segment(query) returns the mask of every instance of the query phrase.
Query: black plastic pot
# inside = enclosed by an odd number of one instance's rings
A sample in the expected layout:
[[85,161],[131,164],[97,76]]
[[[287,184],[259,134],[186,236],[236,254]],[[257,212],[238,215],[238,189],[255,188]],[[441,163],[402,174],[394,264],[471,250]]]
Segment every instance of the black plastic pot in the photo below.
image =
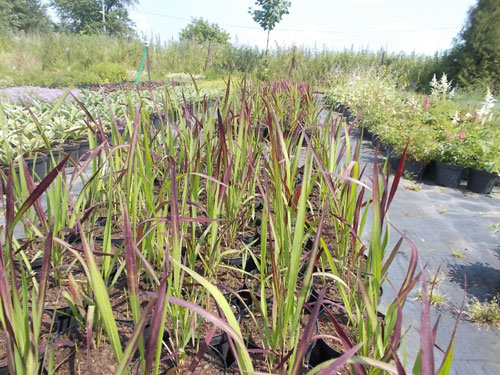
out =
[[[223,333],[212,337],[209,346],[217,355],[221,361],[223,366],[226,371],[236,363],[236,359],[232,351],[229,343],[227,333]],[[256,344],[248,340],[245,340],[245,346],[249,349],[261,349]],[[203,344],[204,339],[199,341]]]
[[481,194],[489,194],[493,189],[495,185],[499,179],[499,174],[473,169],[471,169],[467,185],[467,189],[473,192]]
[[[308,299],[307,299],[306,303],[310,306],[311,310],[314,306],[314,305],[318,300],[319,294],[318,290],[314,287],[312,287],[311,292]],[[342,306],[343,302],[339,300],[335,300],[327,298],[326,297],[323,301],[323,305],[326,306],[334,304],[336,305],[341,304]],[[309,309],[305,309],[306,314],[311,312],[307,310]]]
[[[38,258],[30,262],[30,265],[31,271],[35,273],[35,274],[39,274],[41,271],[43,263],[43,257],[38,257]],[[14,264],[15,266],[19,267],[20,263],[16,260],[15,259]],[[22,267],[24,267],[27,271],[28,269],[24,262],[21,262]]]
[[[117,318],[116,323],[120,325],[134,328],[135,324],[133,320],[128,320],[118,319]],[[151,329],[150,324],[151,326],[151,318],[149,318],[146,322],[145,327],[144,325],[143,335],[146,339],[149,335]],[[170,336],[168,330],[164,330],[163,337],[164,342],[165,341],[169,341],[168,340]]]
[[69,154],[71,159],[72,159],[76,162],[77,161],[79,157],[79,153],[80,145],[79,143],[74,143],[70,144],[67,144],[63,145],[62,150],[64,154]]
[[[229,343],[227,340],[227,337],[225,333],[224,336],[226,336],[226,342],[221,344],[220,348],[224,352],[220,352],[221,358],[222,359],[226,369],[228,369],[232,367],[232,366],[236,364],[236,360],[233,353],[230,348]],[[246,348],[251,350],[254,349],[261,349],[259,346],[254,343],[250,341],[245,341],[245,344]],[[217,350],[217,348],[212,347],[213,340],[212,338],[211,345],[210,345],[212,348]]]
[[[253,305],[252,293],[245,283],[236,292],[239,297],[233,296],[229,296],[228,301],[231,304],[236,305],[240,313],[240,317],[242,317],[248,313],[248,308]],[[254,297],[258,300],[258,295]]]
[[89,157],[91,152],[89,142],[88,140],[84,140],[79,142],[79,158],[83,159],[81,160],[83,161],[87,160]]
[[[111,244],[116,246],[119,247],[123,245],[124,243],[124,238],[112,238],[111,240]],[[104,239],[103,237],[97,237],[96,236],[95,241],[99,243],[103,243]]]
[[[403,174],[411,174],[415,180],[421,180],[424,174],[428,162],[415,160],[406,158],[403,170]],[[389,161],[391,166],[393,170],[397,170],[401,157],[397,157],[393,155],[389,155]]]
[[69,233],[68,233],[66,237],[66,241],[67,243],[73,245],[82,243],[81,242],[81,237],[79,232],[77,231]]
[[340,111],[345,119],[348,121],[352,121],[353,116],[350,111],[348,107],[343,106],[343,107],[342,111]]
[[[106,224],[108,219],[107,216],[99,216],[96,220],[95,225],[97,226],[104,227]],[[111,217],[111,221],[112,223],[118,220],[118,215],[112,215]]]
[[[0,366],[0,375],[10,375],[10,374],[8,366]],[[38,374],[41,375],[49,374],[49,372],[46,364],[44,366],[40,368]],[[39,354],[39,361],[42,359],[43,355],[41,354]]]
[[262,212],[262,211],[264,207],[262,200],[257,201],[254,208],[256,212]]
[[[236,268],[243,269],[243,260],[240,256],[240,258],[235,258],[223,259],[223,263],[232,266]],[[244,271],[249,273],[254,271],[258,271],[258,269],[257,265],[252,257],[248,257],[245,264]]]
[[163,123],[165,122],[165,118],[163,116],[161,117],[156,114],[152,114],[150,120],[152,126],[157,129],[161,128]]
[[388,149],[387,148],[385,144],[383,142],[379,135],[374,134],[372,137],[372,144],[374,148],[379,147],[379,151],[384,152]]
[[67,307],[58,308],[54,309],[44,309],[44,312],[49,314],[54,321],[53,330],[52,332],[55,334],[60,334],[68,331],[72,328],[77,326],[77,322],[74,317],[71,309],[68,305]]
[[41,181],[47,174],[47,154],[37,152],[34,156],[25,157],[25,161],[28,169],[28,173],[32,176],[35,181]]
[[53,149],[46,151],[47,155],[47,170],[48,172],[52,170],[58,163],[61,159],[63,154],[63,150],[60,148],[53,148]]
[[[112,132],[107,132],[106,134],[105,132],[106,139],[109,145],[112,145],[113,141],[113,137]],[[99,140],[98,141],[99,143]]]
[[322,339],[318,339],[310,344],[309,348],[306,354],[305,361],[306,365],[312,368],[326,361],[340,357],[342,354],[331,347],[326,341]]
[[373,141],[374,135],[374,133],[368,129],[366,128],[364,128],[363,133],[363,138],[364,140]]
[[253,244],[251,245],[253,246],[259,246],[261,238],[260,233],[256,233],[253,235],[242,238],[242,242],[247,245]]
[[[39,181],[44,178],[47,174],[47,155],[42,153],[37,153],[35,158],[30,157],[26,157],[25,159],[29,174],[35,181]],[[7,178],[9,171],[9,167],[6,166],[1,169],[5,175],[5,181],[1,178],[1,182],[3,193],[6,189],[6,184]],[[20,169],[18,165],[14,165],[12,170],[13,174],[13,178],[20,179]]]
[[[218,355],[225,369],[226,369],[236,361],[230,347],[226,333],[222,333],[224,334],[217,335],[213,337],[210,342],[209,347],[213,349]],[[203,338],[200,342],[204,342]]]
[[459,166],[438,162],[436,162],[435,165],[434,176],[434,180],[437,185],[453,188],[457,188],[460,184],[461,179],[465,169],[463,166]]

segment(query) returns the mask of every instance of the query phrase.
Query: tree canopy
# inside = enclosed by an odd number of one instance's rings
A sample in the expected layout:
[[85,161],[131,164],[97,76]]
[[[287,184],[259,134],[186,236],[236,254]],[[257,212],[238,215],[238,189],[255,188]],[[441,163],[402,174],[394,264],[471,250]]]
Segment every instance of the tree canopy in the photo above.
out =
[[[109,35],[119,35],[124,36],[133,32],[134,22],[129,18],[128,7],[139,2],[136,0],[52,0],[51,5],[55,10],[61,21],[60,26],[64,29],[74,33],[91,34],[102,33],[104,32]],[[103,22],[102,7],[104,1],[104,6],[105,22]]]
[[46,12],[46,6],[41,4],[40,0],[2,0],[0,3],[0,29],[7,29],[13,31],[35,32],[52,30],[53,25],[49,17]]
[[464,85],[487,85],[498,88],[500,81],[500,0],[478,0],[477,4],[469,10],[467,21],[455,41],[455,45],[450,54],[452,60],[451,64],[455,68],[454,75],[459,82]]
[[260,9],[256,9],[250,8],[249,12],[253,17],[254,21],[258,23],[263,29],[267,31],[271,31],[275,28],[276,24],[280,22],[282,18],[285,14],[289,14],[289,8],[292,2],[285,0],[256,0],[255,5],[259,5]]
[[210,41],[220,43],[226,43],[229,39],[229,34],[214,23],[210,24],[206,21],[201,18],[194,18],[186,27],[182,29],[179,35],[181,40],[186,41],[195,41],[198,43],[202,43],[206,41]]
[[281,20],[284,15],[289,13],[289,8],[292,2],[285,0],[256,0],[254,4],[260,7],[257,9],[249,8],[249,12],[252,16],[255,22],[257,22],[262,28],[262,29],[267,31],[266,56],[268,52],[269,40],[269,34]]

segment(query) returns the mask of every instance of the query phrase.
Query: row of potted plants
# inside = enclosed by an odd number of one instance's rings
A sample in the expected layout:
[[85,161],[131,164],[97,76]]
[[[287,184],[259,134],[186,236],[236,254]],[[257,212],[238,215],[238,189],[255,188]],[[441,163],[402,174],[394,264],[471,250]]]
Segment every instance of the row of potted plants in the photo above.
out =
[[[74,157],[79,143],[85,143],[88,139],[89,124],[86,111],[99,119],[105,132],[110,134],[111,130],[110,124],[113,120],[117,121],[117,128],[122,130],[126,123],[125,116],[127,108],[135,103],[139,103],[144,112],[152,115],[169,112],[164,109],[167,104],[173,114],[172,109],[187,104],[192,106],[205,100],[212,101],[222,93],[217,89],[199,89],[193,85],[172,87],[167,91],[166,86],[160,87],[147,91],[119,90],[103,95],[99,92],[86,90],[79,91],[76,95],[67,91],[58,98],[57,102],[44,101],[38,95],[36,100],[25,102],[0,102],[0,165],[5,166],[11,165],[20,154],[29,160],[36,159],[36,154],[45,153],[49,150],[69,150]],[[113,111],[114,119],[110,118],[110,107]],[[48,95],[47,99],[54,100],[54,95]]]
[[371,85],[353,83],[344,90],[360,90],[359,96],[342,96],[342,88],[337,88],[326,94],[325,99],[331,105],[342,103],[348,115],[352,116],[363,112],[361,122],[364,128],[365,135],[375,138],[374,144],[380,144],[389,150],[392,158],[397,159],[406,147],[409,159],[413,161],[413,173],[421,178],[426,166],[432,161],[435,166],[433,173],[437,184],[457,188],[466,169],[471,170],[468,188],[473,191],[481,193],[489,193],[497,181],[500,171],[500,133],[498,111],[495,106],[496,100],[488,89],[483,102],[479,104],[469,103],[454,98],[454,91],[444,75],[439,81],[435,79],[431,82],[432,94],[428,96],[397,92],[395,87],[390,85],[381,77],[367,77]]
[[[360,374],[405,373],[397,350],[404,339],[401,324],[404,304],[417,282],[422,281],[422,343],[422,359],[416,360],[414,373],[423,368],[434,374],[434,335],[430,318],[425,276],[417,270],[418,254],[412,242],[406,239],[413,250],[407,274],[385,315],[376,313],[382,284],[402,241],[392,249],[386,241],[390,225],[387,214],[397,188],[397,181],[390,185],[375,161],[372,167],[373,185],[361,183],[360,150],[349,147],[348,138],[341,137],[342,124],[318,117],[321,107],[304,86],[290,84],[261,89],[246,83],[228,83],[226,95],[213,106],[164,108],[158,128],[151,126],[150,115],[137,101],[125,111],[126,126],[119,133],[116,122],[110,122],[114,141],[108,143],[98,118],[88,110],[89,143],[96,146],[84,174],[78,163],[71,179],[66,179],[66,155],[36,188],[28,173],[15,176],[10,168],[5,179],[6,223],[1,230],[0,284],[2,344],[7,350],[0,363],[16,374],[35,374],[44,369],[49,374],[102,371],[112,374],[158,374],[178,371],[224,373],[229,365],[241,373],[268,373],[307,374],[347,372]],[[442,368],[450,368],[454,335],[444,357]],[[15,225],[24,227],[24,240],[13,236]],[[84,180],[78,195],[72,190],[76,178]]]

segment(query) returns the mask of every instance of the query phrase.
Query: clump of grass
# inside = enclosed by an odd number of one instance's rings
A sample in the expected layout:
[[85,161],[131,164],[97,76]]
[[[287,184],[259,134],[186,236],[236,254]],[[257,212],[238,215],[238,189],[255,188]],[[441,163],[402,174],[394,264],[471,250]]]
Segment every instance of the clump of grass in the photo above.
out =
[[420,191],[421,189],[421,185],[416,183],[412,181],[404,186],[405,188],[406,189],[412,191]]
[[496,296],[490,301],[482,303],[475,298],[474,297],[469,305],[467,313],[470,318],[474,321],[478,323],[489,325],[496,327],[500,327],[500,294]]
[[[436,306],[441,304],[445,302],[447,299],[447,297],[440,294],[434,289],[434,290],[428,292],[428,295],[429,301],[432,306]],[[422,295],[421,291],[418,291],[416,297],[414,298],[418,301],[422,301]]]
[[494,225],[489,226],[490,230],[491,228],[495,234],[499,232],[500,232],[500,222]]
[[440,284],[444,279],[444,277],[442,273],[437,273],[435,276],[429,279],[429,284],[434,287]]
[[463,259],[467,258],[465,257],[467,256],[463,253],[455,250],[455,251],[452,252],[452,256],[456,258]]

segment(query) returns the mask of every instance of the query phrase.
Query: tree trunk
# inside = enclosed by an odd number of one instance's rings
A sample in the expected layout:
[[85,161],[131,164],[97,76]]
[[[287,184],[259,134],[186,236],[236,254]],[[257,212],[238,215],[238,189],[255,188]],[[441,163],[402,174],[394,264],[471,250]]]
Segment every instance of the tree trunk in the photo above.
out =
[[269,40],[270,30],[271,29],[268,29],[267,38],[266,48],[265,55],[267,58],[268,52]]
[[293,78],[293,74],[296,68],[296,59],[297,47],[294,46],[292,52],[292,56],[291,65],[289,71],[289,78],[291,79]]
[[207,55],[204,68],[204,72],[206,72],[208,69],[209,64],[210,60],[211,51],[212,47],[212,40],[210,40],[209,43],[208,48]]

